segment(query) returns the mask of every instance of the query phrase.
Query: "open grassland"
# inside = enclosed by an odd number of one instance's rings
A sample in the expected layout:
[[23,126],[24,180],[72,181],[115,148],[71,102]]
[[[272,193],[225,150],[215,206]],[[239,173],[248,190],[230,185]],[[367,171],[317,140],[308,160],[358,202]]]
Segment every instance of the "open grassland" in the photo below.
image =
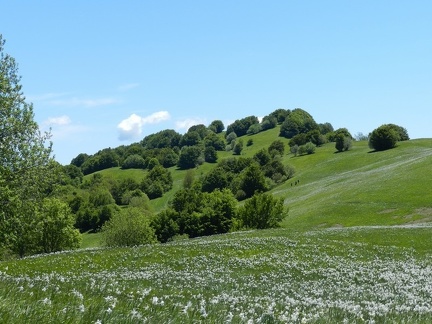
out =
[[[335,153],[334,144],[326,144],[311,155],[295,157],[287,153],[282,160],[296,168],[295,177],[272,189],[273,194],[283,198],[290,211],[281,229],[245,232],[125,249],[107,249],[97,248],[42,256],[0,263],[0,318],[3,323],[40,322],[61,323],[344,323],[432,323],[432,317],[432,153],[432,139],[423,139],[399,143],[396,149],[371,154],[366,142],[355,142],[350,152]],[[181,186],[185,172],[172,168],[175,189],[162,198],[151,201],[156,212],[165,207],[177,188]],[[259,148],[266,147],[272,139],[261,140],[258,133],[254,138],[254,145],[244,150],[243,156],[252,156]],[[86,247],[98,246],[99,234],[86,234],[83,241]],[[197,176],[209,170],[213,165],[205,164],[195,170]],[[277,139],[277,133],[265,132],[266,136]],[[130,172],[112,168],[112,173]],[[219,156],[232,156],[228,151]],[[290,185],[299,179],[299,185]]]
[[333,323],[337,322],[366,323],[431,323],[432,316],[432,227],[423,224],[412,226],[332,228],[301,232],[284,229],[236,233],[159,245],[122,249],[93,249],[42,256],[0,263],[0,318],[3,323],[211,323]]
[[290,215],[286,220],[284,226],[300,229],[308,229],[323,226],[391,225],[432,221],[432,176],[431,172],[432,162],[432,139],[402,142],[394,149],[382,152],[370,152],[366,142],[355,142],[351,151],[340,153],[335,153],[334,145],[328,144],[318,149],[314,155],[288,158],[289,163],[295,166],[297,172],[294,180],[300,180],[300,185],[291,187],[291,180],[273,190],[274,194],[285,198],[285,203],[290,209]]

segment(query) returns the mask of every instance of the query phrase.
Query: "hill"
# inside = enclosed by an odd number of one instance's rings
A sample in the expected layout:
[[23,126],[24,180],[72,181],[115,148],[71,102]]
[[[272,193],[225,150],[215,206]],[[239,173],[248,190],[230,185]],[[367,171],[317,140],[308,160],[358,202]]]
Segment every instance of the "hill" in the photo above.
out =
[[[371,152],[366,142],[354,142],[350,151],[337,154],[333,143],[326,144],[316,150],[315,154],[301,156],[283,155],[283,163],[295,166],[295,177],[270,190],[274,196],[283,198],[290,211],[280,229],[241,232],[128,248],[93,248],[0,262],[0,318],[5,322],[23,322],[35,319],[51,323],[72,322],[101,323],[110,322],[237,323],[278,323],[383,322],[427,323],[432,321],[431,285],[432,279],[432,215],[430,166],[432,161],[432,139],[419,139],[399,143],[395,149],[381,152]],[[175,187],[162,197],[151,201],[155,210],[163,209],[175,191],[180,188],[186,171],[171,167]],[[277,129],[251,136],[255,144],[244,149],[243,156],[251,156],[277,136]],[[113,168],[99,172],[106,178],[144,177],[145,171]],[[215,165],[205,163],[195,170],[198,175],[209,171]],[[86,234],[87,245],[97,245],[97,234]],[[232,156],[228,151],[220,155]]]
[[[379,152],[372,152],[365,141],[355,141],[351,150],[337,154],[333,143],[328,143],[317,149],[315,154],[300,156],[289,154],[283,155],[283,163],[292,165],[296,171],[294,178],[270,190],[274,195],[285,199],[285,203],[290,209],[289,217],[285,220],[283,226],[305,230],[317,227],[372,225],[392,225],[432,220],[432,209],[429,171],[432,160],[432,139],[417,139],[399,143],[395,149]],[[251,157],[260,149],[268,147],[269,143],[277,139],[287,144],[290,140],[278,137],[279,128],[245,137],[253,140],[254,145],[244,148],[241,157]],[[176,191],[181,187],[186,171],[171,167],[174,184],[173,189],[162,197],[151,201],[154,210],[159,211],[166,207]],[[98,172],[106,177],[120,178],[137,176],[140,170],[122,170],[118,167]],[[196,176],[203,175],[214,167],[214,164],[206,163],[194,170]],[[232,156],[232,152],[219,152],[219,160]],[[300,181],[298,185],[293,184],[298,180]]]

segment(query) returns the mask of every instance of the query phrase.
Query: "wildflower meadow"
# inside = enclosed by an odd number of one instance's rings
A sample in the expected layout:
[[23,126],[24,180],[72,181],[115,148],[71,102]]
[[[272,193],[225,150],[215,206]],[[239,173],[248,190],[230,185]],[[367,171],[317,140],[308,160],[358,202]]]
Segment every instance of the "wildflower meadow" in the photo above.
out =
[[326,323],[330,322],[363,323],[381,323],[385,322],[426,323],[432,321],[432,256],[428,239],[432,233],[432,227],[426,226],[411,227],[342,228],[296,233],[283,229],[237,233],[162,244],[116,249],[91,249],[38,256],[0,263],[0,318],[3,323],[266,323]]

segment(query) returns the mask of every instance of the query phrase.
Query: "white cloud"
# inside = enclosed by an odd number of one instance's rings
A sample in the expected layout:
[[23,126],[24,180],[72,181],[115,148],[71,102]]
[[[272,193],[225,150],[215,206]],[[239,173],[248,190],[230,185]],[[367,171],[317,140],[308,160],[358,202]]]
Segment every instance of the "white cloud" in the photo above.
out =
[[34,96],[30,96],[27,98],[30,102],[34,102],[41,103],[45,105],[57,106],[66,107],[79,107],[79,106],[88,108],[116,104],[122,101],[112,97],[92,98],[82,98],[73,96],[69,93],[63,92],[65,93],[47,93],[39,95]]
[[140,84],[138,83],[129,83],[127,84],[120,85],[117,89],[119,89],[117,90],[123,92],[139,87]]
[[119,140],[128,140],[139,137],[141,135],[143,126],[147,124],[154,124],[170,119],[170,114],[166,111],[161,111],[152,114],[148,116],[144,117],[134,114],[130,115],[127,119],[125,119],[119,123],[117,127],[119,131]]
[[119,100],[118,100],[114,98],[106,97],[108,98],[87,99],[77,98],[78,97],[74,97],[72,98],[68,98],[56,100],[48,100],[47,103],[52,105],[59,106],[65,106],[72,107],[81,106],[89,108],[114,104],[119,103]]
[[61,126],[70,124],[71,122],[71,120],[69,116],[65,115],[57,117],[51,117],[47,119],[44,123],[46,125],[57,125]]
[[190,127],[195,125],[202,124],[206,125],[206,120],[201,118],[188,118],[186,119],[180,120],[176,122],[176,129],[179,130],[183,130],[187,131]]

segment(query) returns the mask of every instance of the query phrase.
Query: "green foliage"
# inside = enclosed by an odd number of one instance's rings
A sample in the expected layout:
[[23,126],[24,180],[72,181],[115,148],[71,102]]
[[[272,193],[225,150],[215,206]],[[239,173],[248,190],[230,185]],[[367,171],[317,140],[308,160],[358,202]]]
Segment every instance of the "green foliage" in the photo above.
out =
[[263,166],[267,164],[271,161],[272,157],[270,156],[269,151],[268,149],[263,148],[254,154],[253,159],[257,162],[258,162],[260,166]]
[[386,124],[386,126],[387,126],[394,130],[398,135],[398,141],[405,141],[410,139],[407,130],[401,126],[393,124]]
[[226,132],[227,135],[233,132],[239,137],[242,136],[246,135],[248,130],[251,126],[255,124],[259,124],[259,119],[255,116],[249,116],[244,118],[237,120],[233,123],[229,125],[228,126]]
[[211,192],[217,189],[221,189],[229,187],[230,181],[230,180],[233,176],[231,172],[229,172],[225,171],[222,167],[218,166],[209,171],[203,178],[202,181],[202,191],[207,192]]
[[195,171],[192,169],[188,169],[190,170],[187,170],[183,180],[183,188],[188,189],[192,188],[193,185],[195,181]]
[[282,124],[289,115],[291,112],[288,108],[288,110],[280,108],[272,112],[269,116],[277,118],[276,119],[278,124]]
[[377,151],[381,151],[393,148],[395,147],[397,142],[400,137],[399,133],[395,129],[394,127],[387,125],[383,125],[372,131],[369,137],[369,147]]
[[169,208],[162,211],[153,217],[151,221],[151,227],[154,229],[156,237],[159,242],[163,243],[167,242],[175,236],[180,232],[179,225],[177,224],[177,220],[180,214],[173,209]]
[[292,137],[289,142],[289,146],[292,147],[296,145],[299,146],[305,145],[308,141],[308,137],[307,134],[303,133],[301,133]]
[[248,228],[261,229],[279,227],[282,220],[287,216],[287,212],[284,207],[284,198],[275,198],[270,194],[262,193],[253,196],[253,197],[245,202],[244,206],[239,207],[238,213],[238,217],[241,221],[244,227]]
[[240,188],[239,189],[244,191],[246,195],[246,198],[252,197],[256,192],[264,192],[268,190],[267,184],[266,183],[264,174],[261,169],[258,163],[254,162],[249,166],[242,172]]
[[211,131],[204,139],[204,146],[207,147],[212,147],[216,150],[219,151],[223,151],[225,148],[225,143],[222,137],[212,132]]
[[340,133],[335,136],[335,147],[339,152],[348,151],[352,146],[352,141],[351,137],[346,136],[342,133]]
[[182,147],[179,158],[178,164],[177,164],[180,169],[186,169],[193,168],[197,166],[202,163],[202,160],[201,160],[203,152],[202,148],[198,146],[184,146],[186,147]]
[[277,117],[270,115],[264,117],[261,123],[261,130],[263,131],[274,128],[276,127],[278,122]]
[[237,134],[234,132],[230,132],[226,137],[226,141],[228,145],[230,145],[234,142],[235,143],[236,138],[237,140]]
[[205,147],[204,152],[204,158],[205,162],[211,163],[215,163],[217,161],[217,157],[218,158],[216,149],[212,146],[207,146],[209,147]]
[[41,210],[37,213],[37,220],[35,226],[36,240],[35,244],[37,249],[36,252],[50,253],[68,249],[75,249],[80,247],[81,243],[81,235],[78,230],[74,228],[75,219],[68,205],[58,199],[52,198],[50,199],[44,199]]
[[137,154],[133,154],[133,155],[128,156],[123,162],[121,166],[123,170],[124,169],[129,169],[133,168],[138,169],[145,169],[147,165],[146,166],[146,162],[143,157]]
[[235,214],[237,202],[229,189],[215,190],[210,193],[202,193],[199,184],[196,184],[191,187],[177,191],[171,203],[171,208],[155,217],[154,224],[156,234],[161,241],[166,241],[177,234],[181,235],[186,234],[190,237],[203,236],[224,233],[228,232],[231,227],[231,221]]
[[235,145],[233,149],[233,154],[238,155],[240,155],[243,149],[243,141],[241,138]]
[[33,106],[27,102],[22,92],[21,79],[18,73],[18,68],[14,58],[4,52],[4,46],[5,42],[0,33],[0,221],[0,247],[14,252],[22,256],[32,252],[34,232],[34,219],[42,204],[44,198],[51,189],[52,185],[56,180],[59,169],[51,157],[51,144],[46,148],[45,143],[49,140],[50,134],[40,132],[38,125],[34,120]]
[[209,129],[213,131],[214,133],[218,134],[222,132],[225,128],[225,127],[222,121],[220,120],[215,120],[209,125]]
[[252,124],[248,129],[246,134],[249,135],[251,135],[259,133],[262,129],[261,125],[259,124]]
[[280,136],[288,138],[291,138],[298,134],[303,133],[307,133],[312,130],[318,129],[318,125],[313,118],[309,113],[301,109],[297,108],[292,111],[287,117],[283,123],[280,129]]
[[150,215],[147,214],[136,208],[127,208],[115,213],[111,219],[103,225],[102,231],[104,244],[111,247],[130,246],[137,246],[145,244],[151,244],[156,242],[155,230],[150,225]]
[[89,155],[85,153],[81,153],[76,157],[71,160],[71,164],[76,166],[77,167],[81,167],[84,162],[89,158]]
[[182,135],[173,130],[167,129],[147,136],[143,139],[141,143],[146,149],[163,148],[168,148],[166,147],[172,148],[180,146],[180,142]]
[[280,140],[276,140],[272,142],[268,148],[268,151],[273,158],[276,154],[277,155],[283,156],[285,152],[285,144]]
[[90,174],[101,170],[113,167],[119,166],[119,158],[115,151],[111,149],[105,149],[92,156],[85,160],[85,161],[81,166],[82,171],[84,175]]
[[327,123],[322,123],[318,124],[319,130],[321,134],[325,135],[334,131],[334,129],[331,123],[325,122]]
[[183,135],[181,140],[180,143],[180,147],[189,146],[194,146],[199,144],[201,140],[201,138],[200,134],[196,131],[188,131],[187,133]]

